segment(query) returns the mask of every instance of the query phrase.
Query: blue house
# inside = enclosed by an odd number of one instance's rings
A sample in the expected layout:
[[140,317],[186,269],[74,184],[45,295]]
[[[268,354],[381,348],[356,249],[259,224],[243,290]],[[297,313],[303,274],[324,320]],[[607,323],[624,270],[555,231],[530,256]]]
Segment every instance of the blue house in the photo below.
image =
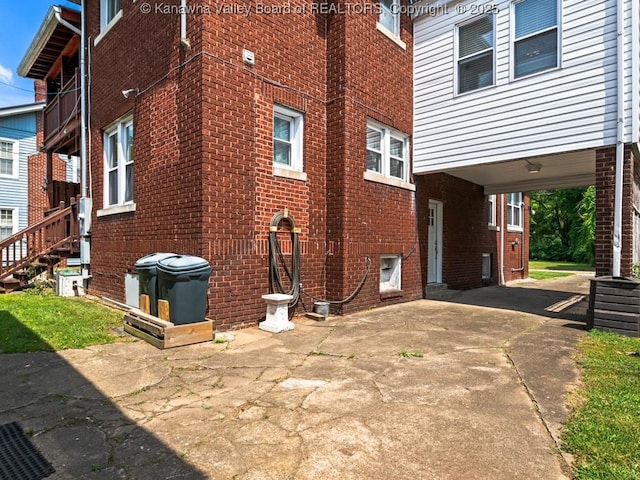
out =
[[38,152],[37,137],[37,120],[45,106],[44,102],[1,108],[0,113],[0,241],[27,227],[28,223],[28,157]]

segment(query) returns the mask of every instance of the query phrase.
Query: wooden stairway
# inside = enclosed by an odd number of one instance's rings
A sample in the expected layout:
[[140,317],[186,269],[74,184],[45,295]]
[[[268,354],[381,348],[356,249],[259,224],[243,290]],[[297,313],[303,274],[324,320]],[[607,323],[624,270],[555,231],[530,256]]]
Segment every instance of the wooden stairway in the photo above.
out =
[[27,283],[30,279],[46,270],[53,271],[53,267],[64,258],[75,255],[79,253],[79,226],[77,218],[77,200],[73,198],[68,206],[61,202],[60,207],[42,220],[5,239],[0,242],[0,293],[13,290]]

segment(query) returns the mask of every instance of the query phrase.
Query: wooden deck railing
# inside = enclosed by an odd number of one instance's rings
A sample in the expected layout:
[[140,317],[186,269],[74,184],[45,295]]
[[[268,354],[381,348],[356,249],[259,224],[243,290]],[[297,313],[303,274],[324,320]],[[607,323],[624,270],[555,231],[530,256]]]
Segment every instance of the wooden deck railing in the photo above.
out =
[[80,71],[76,69],[75,75],[63,86],[60,93],[48,101],[44,111],[44,136],[45,144],[55,135],[66,130],[68,124],[80,118]]
[[35,224],[5,239],[0,242],[0,280],[4,279],[10,275],[28,266],[40,257],[49,254],[54,254],[62,250],[71,252],[78,248],[79,236],[79,228],[77,218],[77,201],[73,199],[68,207],[61,206],[61,209]]

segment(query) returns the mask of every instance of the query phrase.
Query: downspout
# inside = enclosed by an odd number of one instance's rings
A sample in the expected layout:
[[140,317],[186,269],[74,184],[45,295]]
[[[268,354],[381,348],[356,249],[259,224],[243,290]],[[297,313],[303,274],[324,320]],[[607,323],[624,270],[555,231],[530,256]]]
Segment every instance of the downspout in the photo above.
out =
[[624,0],[617,0],[617,50],[616,54],[617,60],[617,131],[614,206],[613,245],[612,274],[615,277],[620,277],[621,272],[622,230],[622,207],[624,156],[624,16]]
[[500,258],[499,279],[499,285],[505,285],[504,274],[504,246],[505,234],[504,232],[505,198],[504,194],[501,194],[500,197],[501,198],[500,203],[500,226],[499,224],[500,232],[500,250],[499,254]]
[[81,28],[79,29],[61,17],[61,11],[60,7],[54,7],[55,17],[58,22],[76,34],[80,36],[80,101],[81,133],[80,153],[81,163],[81,196],[78,208],[78,214],[80,234],[80,256],[82,267],[82,276],[83,280],[89,279],[90,249],[89,236],[91,213],[91,200],[87,195],[88,191],[87,172],[87,123],[86,118],[87,112],[86,89],[86,71],[85,52],[86,48],[85,31],[85,0],[81,0]]
[[186,48],[190,48],[190,43],[187,37],[187,0],[181,0],[180,11],[180,41],[182,46]]

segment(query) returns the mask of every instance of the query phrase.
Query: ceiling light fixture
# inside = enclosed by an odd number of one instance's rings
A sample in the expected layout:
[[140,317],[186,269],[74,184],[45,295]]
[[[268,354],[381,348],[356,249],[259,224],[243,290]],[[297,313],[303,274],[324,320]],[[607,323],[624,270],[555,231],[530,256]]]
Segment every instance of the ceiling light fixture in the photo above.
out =
[[527,162],[527,169],[530,174],[534,174],[539,173],[542,167],[539,163],[532,163],[528,160],[524,160]]

